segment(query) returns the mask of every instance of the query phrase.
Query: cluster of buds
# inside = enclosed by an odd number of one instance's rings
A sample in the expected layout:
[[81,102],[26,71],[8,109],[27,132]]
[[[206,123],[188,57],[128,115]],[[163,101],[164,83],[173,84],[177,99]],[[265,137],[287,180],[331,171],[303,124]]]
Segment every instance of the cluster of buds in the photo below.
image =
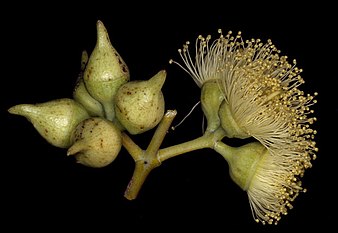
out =
[[68,149],[67,155],[74,155],[79,163],[91,167],[99,168],[109,165],[119,153],[122,145],[121,132],[126,130],[132,134],[138,134],[154,128],[164,115],[164,99],[161,90],[166,77],[166,72],[162,70],[148,80],[139,80],[131,81],[128,67],[111,43],[106,29],[102,21],[97,21],[97,42],[90,56],[84,50],[81,60],[81,70],[73,94],[73,98],[62,98],[42,103],[16,105],[8,109],[10,113],[24,116],[30,121],[44,139],[54,146]]

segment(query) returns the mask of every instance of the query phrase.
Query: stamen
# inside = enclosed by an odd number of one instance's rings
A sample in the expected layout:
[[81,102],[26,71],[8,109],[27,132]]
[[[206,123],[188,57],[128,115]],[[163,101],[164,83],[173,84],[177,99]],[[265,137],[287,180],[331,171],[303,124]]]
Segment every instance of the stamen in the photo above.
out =
[[200,103],[200,101],[198,101],[192,108],[186,116],[176,125],[171,127],[172,130],[174,130],[185,121],[187,117],[191,115],[191,114],[194,110]]

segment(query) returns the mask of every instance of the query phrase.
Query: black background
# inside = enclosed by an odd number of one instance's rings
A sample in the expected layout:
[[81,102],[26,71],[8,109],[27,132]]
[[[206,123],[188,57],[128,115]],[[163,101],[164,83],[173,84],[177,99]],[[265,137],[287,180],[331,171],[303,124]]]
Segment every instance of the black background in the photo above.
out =
[[[47,232],[57,229],[66,230],[94,229],[98,232],[116,232],[134,230],[198,230],[230,232],[249,229],[255,232],[284,232],[292,230],[307,230],[334,227],[337,216],[336,212],[337,204],[334,191],[337,177],[335,171],[337,151],[336,146],[337,95],[333,88],[337,87],[336,59],[337,55],[337,42],[333,35],[335,28],[332,7],[323,3],[319,5],[306,4],[299,6],[285,2],[271,5],[260,3],[247,5],[242,2],[221,4],[210,1],[197,5],[184,6],[169,1],[150,4],[116,3],[81,4],[72,9],[65,5],[21,5],[4,8],[8,15],[2,16],[1,117],[1,187],[1,210],[2,214],[1,227],[8,227],[13,231],[22,227],[27,230],[43,230]],[[306,82],[301,88],[309,93],[318,92],[318,103],[315,107],[318,120],[315,127],[318,131],[317,140],[319,149],[318,158],[313,164],[313,168],[306,171],[303,183],[308,192],[299,196],[294,203],[294,209],[275,226],[263,226],[253,221],[246,194],[229,179],[227,162],[211,150],[194,151],[166,161],[150,174],[136,200],[129,201],[122,196],[132,174],[134,162],[123,148],[116,160],[109,166],[99,169],[88,168],[75,163],[74,159],[66,156],[66,150],[50,146],[24,118],[8,114],[7,109],[15,104],[43,102],[64,97],[70,97],[80,68],[80,59],[82,50],[92,51],[96,41],[96,20],[101,20],[107,28],[112,43],[129,67],[132,81],[148,79],[162,69],[167,70],[167,78],[163,90],[167,109],[176,109],[178,114],[173,124],[177,124],[199,99],[200,91],[191,78],[177,66],[168,64],[169,58],[180,59],[177,50],[189,39],[193,44],[198,34],[218,36],[217,29],[241,31],[244,39],[260,38],[264,41],[271,38],[278,48],[291,59],[297,59],[299,67],[304,69],[303,76]],[[180,143],[201,136],[202,111],[198,108],[181,126],[167,135],[163,143],[163,147]],[[144,150],[150,141],[153,130],[143,134],[132,137]]]

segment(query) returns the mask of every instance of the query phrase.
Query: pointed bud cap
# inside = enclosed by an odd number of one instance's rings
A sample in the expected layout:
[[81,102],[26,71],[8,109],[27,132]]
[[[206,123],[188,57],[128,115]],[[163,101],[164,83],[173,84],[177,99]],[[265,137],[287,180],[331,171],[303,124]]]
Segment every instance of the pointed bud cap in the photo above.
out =
[[91,96],[102,104],[106,118],[112,121],[115,116],[113,105],[113,100],[116,93],[120,86],[128,81],[129,81],[129,71],[126,64],[111,43],[106,29],[101,21],[97,21],[97,40],[96,45],[90,57],[83,76],[85,85],[88,92]]

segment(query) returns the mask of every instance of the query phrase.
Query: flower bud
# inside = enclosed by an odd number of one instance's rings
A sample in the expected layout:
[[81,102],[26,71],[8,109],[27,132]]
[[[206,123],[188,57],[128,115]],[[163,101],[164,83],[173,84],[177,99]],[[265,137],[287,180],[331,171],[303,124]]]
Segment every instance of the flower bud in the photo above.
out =
[[151,129],[157,125],[163,117],[165,105],[164,98],[161,89],[165,81],[166,75],[166,70],[161,70],[149,80],[143,81],[131,81],[121,86],[116,95],[115,100],[115,106],[116,118],[127,131],[132,134],[139,134]]
[[113,123],[103,118],[93,117],[94,118],[89,118],[81,122],[75,129],[72,135],[71,139],[74,144],[67,150],[67,155],[75,155],[77,162],[83,165],[91,167],[98,168],[106,166],[110,164],[117,156],[121,149],[122,143],[121,133]]
[[33,125],[40,134],[43,137],[51,144],[57,147],[64,148],[68,148],[71,144],[70,137],[73,130],[80,122],[89,117],[89,115],[82,105],[71,99],[63,98],[42,103],[34,104],[21,104],[11,107],[8,111],[13,114],[20,115],[26,117]]
[[219,109],[221,104],[224,99],[224,96],[220,88],[218,81],[218,80],[213,79],[215,80],[211,80],[204,83],[201,89],[201,101],[202,109],[207,120],[207,127],[206,131],[209,132],[214,132],[220,125],[220,121],[218,113],[219,113]]
[[101,103],[94,99],[88,92],[85,86],[83,79],[83,74],[86,66],[88,62],[88,53],[85,51],[82,52],[81,61],[81,70],[79,74],[77,82],[73,92],[73,97],[77,102],[81,103],[90,115],[91,116],[99,116],[104,117],[103,107],[102,107]]
[[112,45],[105,27],[101,21],[97,21],[97,40],[96,45],[90,57],[83,76],[84,81],[87,91],[91,96],[102,104],[105,116],[108,120],[112,120],[115,116],[113,104],[114,96],[121,85],[129,81],[129,71],[127,66],[121,57]]
[[77,83],[73,93],[73,98],[78,102],[83,105],[85,109],[86,109],[90,116],[97,116],[104,117],[104,112],[101,103],[94,99],[88,92],[86,88],[84,83],[83,78],[80,78]]
[[230,138],[238,138],[243,139],[248,138],[251,136],[243,130],[237,123],[233,117],[229,105],[226,101],[223,101],[223,102],[220,107],[219,111],[219,115],[222,128],[223,128],[226,133],[226,136]]

